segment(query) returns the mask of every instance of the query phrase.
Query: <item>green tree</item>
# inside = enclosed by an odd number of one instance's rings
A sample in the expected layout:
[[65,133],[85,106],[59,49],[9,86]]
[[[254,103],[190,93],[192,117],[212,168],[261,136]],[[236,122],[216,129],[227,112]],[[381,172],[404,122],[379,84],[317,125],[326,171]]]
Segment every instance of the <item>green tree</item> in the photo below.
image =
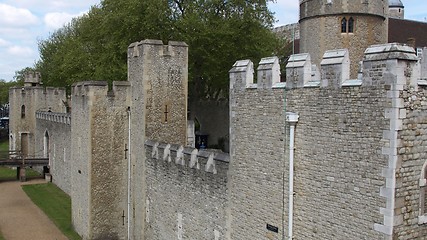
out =
[[9,102],[9,88],[16,86],[20,86],[22,84],[19,82],[14,81],[8,82],[4,81],[6,80],[0,79],[0,108],[4,107],[3,106]]
[[234,62],[240,59],[252,59],[255,63],[262,57],[273,55],[283,55],[283,44],[271,31],[274,21],[274,17],[267,7],[267,3],[275,0],[172,0],[104,0],[97,6],[92,7],[88,14],[75,19],[69,24],[55,32],[47,39],[39,42],[39,47],[41,59],[34,67],[42,73],[44,84],[54,86],[68,86],[77,81],[88,80],[106,80],[110,82],[117,80],[127,80],[127,48],[130,43],[144,39],[160,39],[166,42],[170,40],[185,41],[189,46],[189,66],[190,96],[195,99],[202,98],[226,98],[228,94],[228,72]]

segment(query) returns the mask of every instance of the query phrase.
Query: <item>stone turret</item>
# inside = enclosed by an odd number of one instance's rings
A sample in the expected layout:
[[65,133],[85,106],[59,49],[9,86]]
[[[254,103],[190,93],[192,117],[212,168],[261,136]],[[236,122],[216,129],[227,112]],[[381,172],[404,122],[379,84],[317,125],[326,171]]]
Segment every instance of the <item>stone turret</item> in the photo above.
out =
[[28,72],[26,72],[24,76],[25,77],[24,81],[24,85],[25,87],[38,86],[42,85],[41,79],[41,75],[40,72],[30,71]]
[[372,1],[364,0],[360,1],[348,0],[300,0],[300,22],[301,48],[300,53],[309,53],[313,63],[319,66],[323,55],[326,51],[336,49],[348,49],[350,58],[351,68],[351,77],[356,78],[359,66],[358,63],[362,60],[364,51],[369,45],[387,43],[387,17],[388,1],[382,1],[378,0]]
[[404,6],[401,0],[389,0],[389,17],[400,19],[404,19]]

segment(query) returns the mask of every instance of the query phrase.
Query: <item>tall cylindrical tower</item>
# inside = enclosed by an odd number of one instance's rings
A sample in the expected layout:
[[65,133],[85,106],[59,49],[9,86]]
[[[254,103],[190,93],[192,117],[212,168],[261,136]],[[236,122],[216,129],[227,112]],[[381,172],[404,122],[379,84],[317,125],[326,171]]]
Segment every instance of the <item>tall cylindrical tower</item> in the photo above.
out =
[[310,53],[312,62],[319,66],[324,52],[328,50],[347,48],[349,50],[351,65],[351,77],[356,78],[359,67],[359,62],[362,60],[365,49],[372,44],[379,44],[387,42],[388,32],[387,20],[388,8],[388,0],[300,0],[300,34],[301,38],[300,47],[300,52],[305,53]]

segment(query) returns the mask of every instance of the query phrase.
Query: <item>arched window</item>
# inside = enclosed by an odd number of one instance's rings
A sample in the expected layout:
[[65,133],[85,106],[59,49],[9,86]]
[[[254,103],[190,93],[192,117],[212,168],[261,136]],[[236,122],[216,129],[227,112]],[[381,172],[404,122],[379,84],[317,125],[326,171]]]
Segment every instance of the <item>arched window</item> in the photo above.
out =
[[420,201],[418,222],[419,224],[423,224],[427,223],[427,161],[426,161],[423,166],[420,179],[419,181],[420,191]]
[[21,108],[21,118],[25,118],[25,105],[22,105]]
[[353,33],[354,29],[354,21],[353,17],[350,17],[348,21],[348,33]]
[[347,20],[344,16],[344,18],[342,18],[341,23],[341,31],[342,33],[346,33],[347,31]]
[[44,156],[45,158],[49,158],[49,151],[50,153],[49,146],[50,148],[49,141],[49,134],[47,130],[46,129],[44,136]]

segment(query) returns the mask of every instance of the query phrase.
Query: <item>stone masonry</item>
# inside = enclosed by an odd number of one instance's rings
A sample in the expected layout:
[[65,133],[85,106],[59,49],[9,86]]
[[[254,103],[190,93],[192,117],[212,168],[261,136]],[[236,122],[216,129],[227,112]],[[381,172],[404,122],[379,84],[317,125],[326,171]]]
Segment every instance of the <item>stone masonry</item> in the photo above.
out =
[[9,92],[10,112],[10,123],[9,128],[10,150],[21,150],[25,155],[30,156],[43,157],[44,153],[35,151],[35,144],[36,114],[37,111],[49,111],[64,113],[66,110],[64,103],[67,99],[65,89],[49,87],[45,88],[41,86],[41,78],[39,73],[35,72],[29,72],[25,77],[24,87],[17,87],[11,88]]
[[187,137],[187,107],[188,85],[188,46],[183,42],[170,42],[164,46],[161,40],[145,40],[130,44],[128,50],[128,79],[132,87],[130,113],[131,131],[130,135],[131,143],[129,152],[132,166],[131,171],[132,178],[131,185],[132,192],[131,199],[133,214],[129,217],[130,233],[134,239],[144,239],[144,234],[146,227],[146,211],[147,193],[146,186],[147,176],[144,144],[147,139],[175,144],[186,145]]
[[36,116],[35,142],[36,142],[35,148],[36,152],[43,153],[44,157],[49,157],[49,163],[51,178],[52,181],[65,192],[70,195],[71,193],[71,161],[72,163],[71,154],[71,113],[62,113],[42,111],[37,111]]
[[130,103],[130,88],[128,82],[113,82],[113,90],[109,92],[106,82],[84,82],[73,85],[72,106],[71,143],[72,153],[71,182],[72,214],[73,224],[79,234],[85,239],[124,239],[127,235],[125,223],[127,212],[127,159],[126,150],[128,142],[128,107]]
[[[319,67],[324,51],[345,48],[349,50],[352,66],[350,73],[352,78],[356,78],[359,67],[358,63],[363,57],[363,53],[366,48],[373,44],[387,43],[387,17],[388,1],[379,1],[381,0],[369,1],[339,0],[328,1],[324,0],[300,0],[300,32],[301,36],[300,45],[300,53],[310,53],[312,62]],[[342,32],[342,21],[344,17],[348,21],[351,16],[354,21],[354,27],[352,32]]]
[[[278,239],[427,239],[427,162],[426,158],[427,114],[425,63],[418,58],[413,48],[397,44],[373,45],[364,51],[363,70],[358,79],[350,79],[350,53],[347,49],[327,50],[322,57],[318,75],[312,75],[311,54],[300,54],[291,57],[286,70],[288,83],[281,83],[278,57],[263,58],[258,65],[255,82],[253,64],[250,60],[238,60],[230,71],[230,155],[209,149],[201,151],[186,146],[187,46],[183,43],[170,42],[167,46],[151,39],[130,45],[129,51],[129,82],[115,82],[109,92],[106,82],[84,82],[73,85],[71,115],[39,111],[34,113],[37,117],[35,134],[37,139],[48,137],[53,181],[70,193],[72,201],[73,226],[84,239],[148,239],[153,240],[176,239]],[[71,142],[70,161],[68,161],[66,145],[69,128]],[[60,173],[68,168],[70,174]],[[61,176],[68,179],[56,181]],[[37,145],[34,149],[46,149]]]

